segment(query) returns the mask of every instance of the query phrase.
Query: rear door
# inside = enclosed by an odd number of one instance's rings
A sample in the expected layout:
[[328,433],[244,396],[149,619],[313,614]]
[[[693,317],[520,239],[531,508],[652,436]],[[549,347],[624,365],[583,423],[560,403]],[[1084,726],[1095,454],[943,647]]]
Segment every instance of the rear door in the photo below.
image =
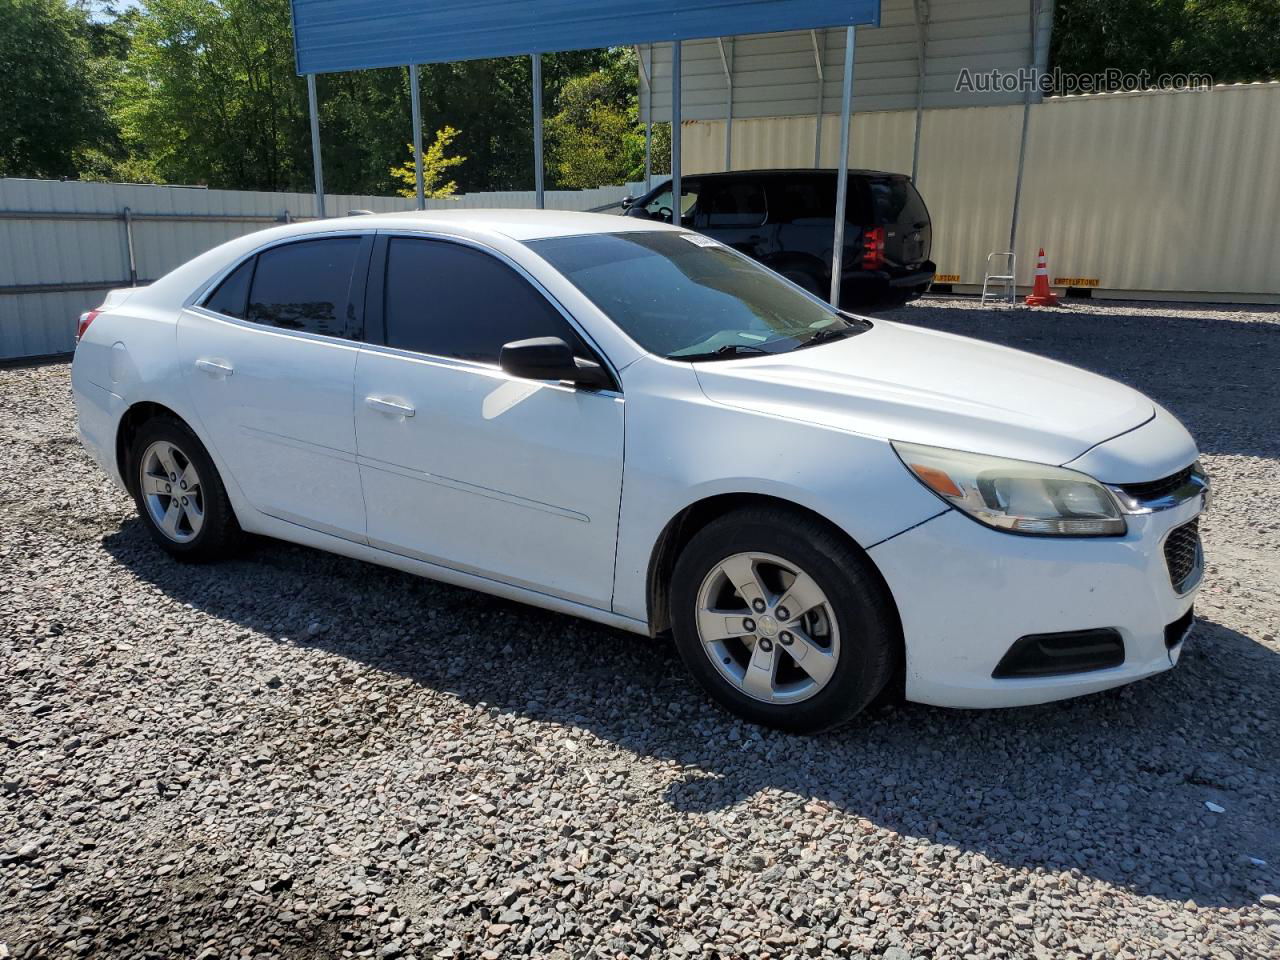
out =
[[758,260],[765,260],[772,251],[771,233],[776,229],[768,224],[768,210],[766,194],[762,183],[757,178],[741,177],[710,177],[703,183],[697,204],[697,213],[694,219],[694,228]]
[[200,305],[183,310],[177,329],[177,356],[204,434],[252,506],[267,515],[349,539],[364,540],[365,519],[357,466],[352,401],[355,360],[363,334],[363,291],[373,236],[348,233],[299,239],[266,248],[231,272]]
[[923,200],[910,179],[904,176],[867,178],[866,187],[870,194],[872,210],[876,225],[882,226],[885,231],[885,256],[889,270],[911,270],[920,267],[929,257],[931,250],[931,221]]
[[370,545],[603,609],[610,608],[622,476],[623,400],[618,390],[584,391],[565,384],[512,378],[498,366],[502,344],[532,337],[561,336],[585,359],[603,362],[553,301],[524,274],[490,250],[460,241],[409,235],[380,236],[370,280],[369,303],[381,343],[361,350],[355,376],[355,421]]

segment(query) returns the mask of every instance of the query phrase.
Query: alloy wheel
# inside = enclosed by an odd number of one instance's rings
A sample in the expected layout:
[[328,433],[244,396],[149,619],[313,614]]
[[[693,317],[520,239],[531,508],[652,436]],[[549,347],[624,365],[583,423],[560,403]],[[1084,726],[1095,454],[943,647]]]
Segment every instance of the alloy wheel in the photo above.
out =
[[797,703],[815,695],[827,685],[835,671],[840,653],[840,639],[834,611],[824,592],[809,574],[785,559],[767,553],[738,553],[719,562],[705,577],[697,595],[696,625],[703,649],[721,676],[746,695],[767,703]]
[[142,497],[151,520],[166,537],[177,543],[188,543],[198,536],[203,525],[205,516],[203,493],[198,473],[190,458],[176,445],[168,441],[160,440],[149,445],[141,458],[139,480]]

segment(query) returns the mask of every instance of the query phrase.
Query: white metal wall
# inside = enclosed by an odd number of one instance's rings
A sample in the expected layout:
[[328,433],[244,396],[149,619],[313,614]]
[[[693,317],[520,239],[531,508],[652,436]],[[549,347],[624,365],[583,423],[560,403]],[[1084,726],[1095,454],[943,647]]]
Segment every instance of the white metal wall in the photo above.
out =
[[[1049,98],[1031,108],[1018,252],[1020,283],[1030,284],[1037,247],[1046,247],[1051,277],[1096,280],[1101,295],[1201,295],[1236,301],[1280,300],[1280,82],[1217,87],[1205,92],[1156,92]],[[924,111],[919,182],[934,224],[934,255],[939,274],[958,276],[960,285],[981,285],[987,253],[1007,247],[1022,109],[1013,105]],[[734,123],[733,165],[736,169],[811,167],[814,121],[813,114]],[[854,115],[850,160],[851,166],[910,173],[915,111],[895,111]],[[689,174],[723,169],[723,122],[694,122],[683,128],[683,169]],[[834,167],[839,141],[836,118],[826,118],[823,165]]]
[[[1033,62],[1045,64],[1052,27],[1053,2],[1041,0],[1035,51],[1031,50],[1030,15],[1033,0],[919,0],[926,23],[925,107],[974,106],[1022,102],[1022,93],[957,93],[956,83],[962,69],[1015,71]],[[734,83],[734,119],[814,114],[818,88],[813,40],[809,31],[737,37],[724,41]],[[862,112],[915,108],[919,69],[914,0],[883,0],[881,26],[857,30],[854,87],[855,110]],[[682,49],[682,116],[687,120],[717,120],[725,117],[726,83],[717,40],[686,41]],[[839,114],[844,45],[844,30],[816,30],[823,67],[824,112]],[[651,61],[653,121],[669,122],[671,99],[670,43],[643,48],[646,65]],[[640,84],[642,111],[649,105],[649,92]],[[733,33],[731,22],[725,26],[726,38]]]
[[[77,315],[99,303],[105,289],[129,285],[129,263],[125,224],[119,219],[48,219],[21,214],[42,213],[120,215],[127,206],[135,218],[132,228],[138,282],[153,280],[194,256],[229,239],[270,226],[288,215],[296,220],[315,217],[314,194],[247,192],[139,185],[0,179],[0,359],[53,354],[72,350]],[[472,194],[426,202],[431,209],[534,207],[533,191]],[[626,187],[605,187],[593,191],[547,191],[546,206],[552,209],[586,210],[616,202],[629,192]],[[358,208],[383,212],[413,209],[413,201],[396,197],[329,195],[325,210],[338,217]],[[81,283],[87,290],[16,292],[23,288]],[[218,217],[260,218],[256,220],[214,220]]]

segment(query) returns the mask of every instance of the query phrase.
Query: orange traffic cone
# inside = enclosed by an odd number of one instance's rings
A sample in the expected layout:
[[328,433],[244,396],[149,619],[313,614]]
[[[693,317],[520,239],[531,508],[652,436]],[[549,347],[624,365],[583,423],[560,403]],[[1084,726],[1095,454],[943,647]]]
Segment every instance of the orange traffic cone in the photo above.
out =
[[1044,249],[1040,247],[1032,292],[1024,299],[1027,306],[1056,306],[1059,302],[1057,296],[1051,292],[1049,286],[1047,265]]

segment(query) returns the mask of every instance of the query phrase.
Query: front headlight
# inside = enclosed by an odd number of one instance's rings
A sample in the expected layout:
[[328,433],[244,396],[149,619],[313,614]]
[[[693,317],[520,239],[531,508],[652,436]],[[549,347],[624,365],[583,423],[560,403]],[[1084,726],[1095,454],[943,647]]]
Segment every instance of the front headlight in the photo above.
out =
[[1108,536],[1125,534],[1127,525],[1112,494],[1101,484],[1085,474],[1059,467],[896,441],[892,445],[907,468],[941,499],[982,523],[997,529],[1023,534],[1077,536]]

